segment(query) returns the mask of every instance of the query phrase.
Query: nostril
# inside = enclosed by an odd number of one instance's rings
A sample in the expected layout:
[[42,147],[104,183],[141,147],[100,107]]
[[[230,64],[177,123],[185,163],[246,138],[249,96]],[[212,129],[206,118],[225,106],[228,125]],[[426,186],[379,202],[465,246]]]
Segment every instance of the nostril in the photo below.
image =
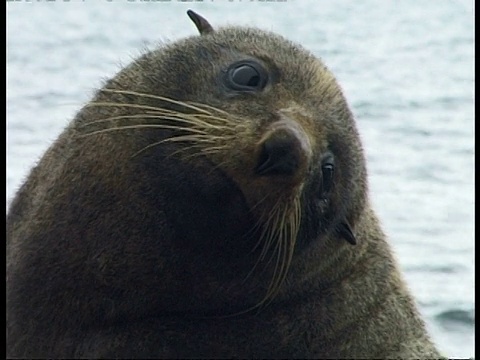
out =
[[261,148],[255,172],[259,175],[265,176],[274,175],[282,175],[293,176],[297,171],[301,162],[301,145],[299,139],[291,132],[282,129],[278,131],[271,133],[269,137],[261,144]]

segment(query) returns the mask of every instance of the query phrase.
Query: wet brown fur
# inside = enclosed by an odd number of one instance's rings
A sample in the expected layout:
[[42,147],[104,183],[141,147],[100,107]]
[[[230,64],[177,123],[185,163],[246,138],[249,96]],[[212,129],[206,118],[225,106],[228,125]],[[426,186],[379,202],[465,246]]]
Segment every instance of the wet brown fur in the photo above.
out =
[[[368,201],[367,177],[365,160],[354,120],[340,89],[330,71],[309,52],[279,36],[256,29],[231,27],[213,31],[202,19],[203,35],[185,39],[145,54],[106,83],[80,112],[36,165],[11,204],[7,219],[7,356],[12,357],[167,358],[439,358],[401,275],[385,236]],[[305,147],[305,160],[294,177],[260,177],[253,174],[259,143],[283,121],[298,134]],[[223,88],[219,76],[231,62],[246,58],[258,58],[271,73],[271,81],[261,93],[234,95]],[[309,201],[316,196],[320,158],[329,149],[335,156],[335,186],[329,201],[314,211]],[[342,239],[335,226],[348,221],[358,243],[354,247]]]

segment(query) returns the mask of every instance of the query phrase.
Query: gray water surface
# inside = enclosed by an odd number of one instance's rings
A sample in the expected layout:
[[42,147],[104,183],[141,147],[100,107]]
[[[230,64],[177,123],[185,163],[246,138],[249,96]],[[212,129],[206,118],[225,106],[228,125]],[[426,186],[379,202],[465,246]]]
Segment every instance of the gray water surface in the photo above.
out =
[[171,41],[196,34],[196,29],[185,13],[189,7],[205,16],[213,26],[232,24],[256,26],[279,33],[305,47],[321,58],[337,77],[354,112],[367,154],[371,199],[394,249],[405,276],[436,343],[451,358],[468,358],[474,355],[474,202],[473,27],[472,1],[423,1],[410,0],[394,1],[371,0],[262,2],[258,1],[195,1],[185,2],[80,0],[64,1],[7,1],[7,198],[9,202],[34,164],[101,83],[148,48],[152,49],[162,41]]

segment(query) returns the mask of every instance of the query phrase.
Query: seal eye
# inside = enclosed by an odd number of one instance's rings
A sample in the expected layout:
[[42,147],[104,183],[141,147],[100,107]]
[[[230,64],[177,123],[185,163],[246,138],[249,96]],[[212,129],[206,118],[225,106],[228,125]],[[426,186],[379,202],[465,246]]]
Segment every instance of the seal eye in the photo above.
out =
[[265,69],[259,63],[252,61],[244,61],[231,65],[227,71],[226,84],[230,89],[240,91],[258,91],[264,88],[268,80],[268,75]]
[[321,194],[321,198],[326,198],[327,195],[330,191],[333,185],[334,167],[333,157],[332,156],[328,156],[322,163],[322,168],[321,166],[322,174],[322,181]]

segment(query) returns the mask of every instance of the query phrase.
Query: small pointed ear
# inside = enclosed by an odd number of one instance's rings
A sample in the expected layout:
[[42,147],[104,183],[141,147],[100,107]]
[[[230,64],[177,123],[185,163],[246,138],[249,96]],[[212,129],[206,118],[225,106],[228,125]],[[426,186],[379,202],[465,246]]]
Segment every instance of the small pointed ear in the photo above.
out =
[[344,221],[345,222],[341,222],[337,228],[338,234],[342,237],[349,243],[352,245],[356,245],[357,244],[357,240],[348,222]]
[[187,10],[187,14],[194,23],[196,26],[200,34],[202,35],[206,34],[211,33],[214,31],[212,27],[207,20],[198,14],[191,10]]

